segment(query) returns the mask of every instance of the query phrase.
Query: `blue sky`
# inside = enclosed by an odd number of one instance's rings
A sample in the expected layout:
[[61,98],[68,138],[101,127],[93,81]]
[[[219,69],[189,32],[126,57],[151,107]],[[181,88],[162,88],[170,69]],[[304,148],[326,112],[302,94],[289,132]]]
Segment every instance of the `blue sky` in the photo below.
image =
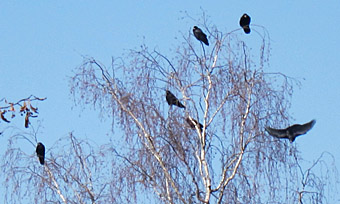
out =
[[[241,15],[246,12],[251,16],[253,24],[264,26],[270,34],[271,42],[270,72],[280,72],[300,80],[303,86],[295,88],[290,111],[297,123],[304,123],[316,118],[316,126],[306,135],[297,139],[296,144],[305,160],[314,161],[324,151],[328,151],[335,156],[338,170],[340,167],[340,112],[338,108],[340,104],[340,73],[339,34],[340,4],[339,0],[321,1],[287,1],[277,2],[267,0],[259,1],[167,1],[62,1],[24,1],[0,1],[0,98],[5,97],[10,101],[15,101],[33,94],[40,97],[47,97],[47,100],[38,104],[40,116],[31,123],[37,127],[37,120],[41,121],[41,128],[38,137],[48,149],[58,138],[66,136],[73,130],[76,136],[93,139],[99,143],[109,141],[105,134],[110,134],[110,119],[100,119],[98,112],[74,106],[68,84],[73,69],[81,64],[83,55],[94,57],[108,66],[112,56],[118,56],[130,49],[137,48],[143,43],[170,54],[170,49],[175,49],[182,40],[181,35],[190,31],[197,22],[187,18],[182,19],[185,10],[194,18],[199,18],[203,8],[210,17],[209,21],[223,31],[230,31],[239,28],[238,22]],[[245,36],[240,29],[240,38],[248,42],[259,39],[255,32]],[[22,119],[17,118],[13,125],[22,129]],[[2,148],[6,140],[5,136],[1,138]]]

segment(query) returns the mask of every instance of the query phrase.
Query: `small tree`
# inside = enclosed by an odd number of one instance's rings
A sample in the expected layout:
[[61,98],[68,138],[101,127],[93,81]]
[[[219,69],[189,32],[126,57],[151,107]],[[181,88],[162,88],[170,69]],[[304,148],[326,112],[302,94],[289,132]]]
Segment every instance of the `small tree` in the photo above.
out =
[[[45,166],[40,165],[34,151],[25,150],[22,148],[18,148],[15,142],[24,137],[30,141],[36,137],[31,134],[18,134],[11,137],[9,145],[2,164],[2,170],[6,179],[5,183],[6,193],[4,197],[7,202],[14,203],[30,202],[39,203],[97,203],[98,199],[102,203],[113,203],[116,199],[110,194],[115,192],[114,182],[118,175],[115,175],[111,168],[115,166],[115,162],[112,157],[108,156],[108,149],[99,147],[94,144],[84,140],[79,140],[70,133],[69,137],[59,139],[47,152]],[[36,149],[33,146],[31,150]]]

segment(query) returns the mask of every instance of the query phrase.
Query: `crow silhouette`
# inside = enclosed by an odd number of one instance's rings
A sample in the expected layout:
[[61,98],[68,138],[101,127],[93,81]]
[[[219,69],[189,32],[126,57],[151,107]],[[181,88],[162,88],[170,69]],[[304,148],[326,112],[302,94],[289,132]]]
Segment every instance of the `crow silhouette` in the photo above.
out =
[[37,144],[36,151],[37,155],[39,158],[40,164],[43,165],[44,165],[45,151],[45,146],[41,143],[40,142]]
[[268,133],[273,136],[279,138],[285,138],[290,140],[290,142],[294,142],[295,138],[301,135],[305,134],[313,127],[316,122],[317,121],[313,120],[309,122],[301,125],[299,124],[295,124],[286,128],[287,129],[275,129],[268,127],[265,128]]
[[203,126],[203,125],[196,120],[188,117],[187,116],[186,121],[189,125],[191,129],[195,129],[196,125],[199,124],[199,128],[202,132]]
[[167,102],[171,107],[171,105],[175,105],[181,108],[184,108],[185,110],[185,106],[178,100],[176,96],[172,94],[169,90],[166,90],[166,98]]
[[206,34],[202,32],[202,30],[196,26],[194,26],[193,29],[194,37],[195,35],[196,39],[202,42],[208,46],[209,46],[209,44]]
[[241,18],[240,19],[239,25],[240,23],[240,25],[243,29],[246,34],[249,34],[251,31],[249,25],[251,20],[250,16],[246,15],[248,14],[243,14]]

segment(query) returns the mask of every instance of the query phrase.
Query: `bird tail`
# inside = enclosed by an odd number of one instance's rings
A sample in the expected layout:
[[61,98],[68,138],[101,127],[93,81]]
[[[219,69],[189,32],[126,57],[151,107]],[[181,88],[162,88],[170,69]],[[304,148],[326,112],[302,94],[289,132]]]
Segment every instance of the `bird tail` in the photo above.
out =
[[243,29],[246,34],[249,34],[251,31],[249,26],[244,26]]
[[39,157],[40,164],[43,165],[44,165],[44,157]]
[[176,105],[181,108],[187,109],[186,108],[182,103],[178,101]]

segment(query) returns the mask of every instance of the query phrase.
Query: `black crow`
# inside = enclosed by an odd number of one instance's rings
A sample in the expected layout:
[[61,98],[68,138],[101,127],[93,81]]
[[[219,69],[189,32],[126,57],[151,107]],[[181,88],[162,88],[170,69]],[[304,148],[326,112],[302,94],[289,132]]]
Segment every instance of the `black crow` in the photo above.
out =
[[196,125],[199,124],[199,128],[202,132],[203,126],[203,125],[196,120],[188,117],[187,116],[186,121],[189,125],[191,127],[189,128],[195,129]]
[[175,95],[174,95],[168,90],[166,90],[166,98],[167,102],[171,107],[171,105],[175,105],[181,108],[184,108],[185,110],[185,106],[177,99]]
[[250,16],[246,15],[248,14],[243,14],[241,18],[240,19],[239,25],[240,23],[240,25],[243,29],[246,34],[249,34],[251,31],[249,25],[251,20]]
[[39,158],[40,164],[43,165],[44,165],[45,152],[45,148],[43,144],[39,142],[37,145],[36,150],[37,155]]
[[194,26],[193,29],[194,36],[195,36],[197,40],[201,41],[208,46],[209,46],[209,44],[206,34],[202,32],[202,30],[196,26]]
[[293,142],[297,136],[299,136],[305,134],[313,127],[316,122],[317,121],[313,120],[305,124],[299,125],[301,124],[295,124],[286,128],[287,129],[275,129],[268,127],[265,128],[268,133],[273,136],[279,138],[286,138],[290,140],[290,142]]

